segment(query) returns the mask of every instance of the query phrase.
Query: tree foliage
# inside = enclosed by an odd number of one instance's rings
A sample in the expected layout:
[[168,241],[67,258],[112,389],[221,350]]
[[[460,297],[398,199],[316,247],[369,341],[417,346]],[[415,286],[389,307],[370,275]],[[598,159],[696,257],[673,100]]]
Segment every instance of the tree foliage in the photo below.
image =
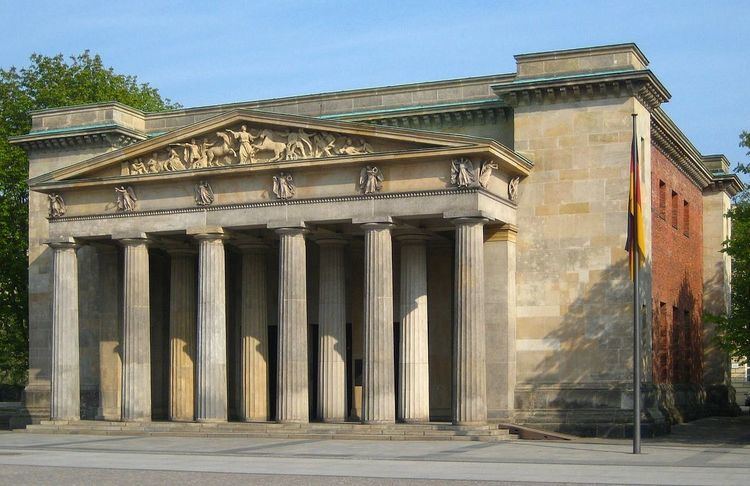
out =
[[[729,315],[717,316],[711,316],[711,320],[717,323],[718,338],[721,345],[733,358],[745,363],[750,356],[750,190],[746,189],[735,197],[734,204],[728,214],[732,222],[732,231],[729,239],[724,242],[724,251],[732,258],[732,271],[731,302]],[[744,131],[740,134],[740,146],[750,149],[750,132]],[[739,163],[736,170],[739,174],[750,174],[750,163],[743,164]]]
[[51,57],[33,53],[29,67],[0,69],[0,384],[21,384],[25,383],[28,360],[28,310],[27,271],[28,236],[28,159],[24,151],[8,143],[8,137],[28,133],[31,127],[30,110],[100,102],[118,101],[143,111],[160,111],[180,106],[161,97],[157,89],[145,83],[139,83],[136,77],[118,74],[111,68],[105,67],[100,56],[84,52],[66,59],[62,54]]

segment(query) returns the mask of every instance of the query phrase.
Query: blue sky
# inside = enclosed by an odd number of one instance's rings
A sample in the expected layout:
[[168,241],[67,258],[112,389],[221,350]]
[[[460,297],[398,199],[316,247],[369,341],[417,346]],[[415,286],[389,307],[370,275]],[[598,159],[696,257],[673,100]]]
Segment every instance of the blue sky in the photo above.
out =
[[31,52],[75,54],[90,48],[119,72],[132,74],[160,89],[161,93],[187,107],[338,90],[511,72],[515,70],[514,54],[624,42],[636,42],[651,62],[650,66],[674,96],[664,108],[703,153],[724,153],[734,162],[749,159],[738,145],[739,131],[750,128],[750,63],[747,55],[750,44],[750,1],[610,1],[606,0],[488,1],[284,1],[253,2],[195,1],[23,1],[0,0],[0,17],[3,21],[0,67],[25,66]]

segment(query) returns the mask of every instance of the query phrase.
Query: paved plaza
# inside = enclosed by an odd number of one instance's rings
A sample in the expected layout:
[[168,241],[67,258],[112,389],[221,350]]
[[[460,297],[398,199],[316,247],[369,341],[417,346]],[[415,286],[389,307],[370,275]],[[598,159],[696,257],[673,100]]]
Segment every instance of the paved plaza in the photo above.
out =
[[437,484],[453,481],[468,484],[512,484],[517,483],[733,485],[747,484],[750,477],[750,416],[737,418],[708,419],[677,427],[671,436],[645,441],[642,455],[634,457],[628,440],[520,441],[493,443],[445,441],[417,442],[159,437],[52,435],[11,432],[0,433],[0,484],[223,484],[363,484]]

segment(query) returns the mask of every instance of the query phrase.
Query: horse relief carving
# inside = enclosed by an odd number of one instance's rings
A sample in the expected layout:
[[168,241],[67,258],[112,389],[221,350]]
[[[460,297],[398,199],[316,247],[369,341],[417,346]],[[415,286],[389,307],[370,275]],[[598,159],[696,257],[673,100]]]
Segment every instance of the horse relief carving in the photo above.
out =
[[136,158],[128,162],[129,175],[138,175],[234,165],[341,156],[354,156],[375,152],[369,142],[362,138],[327,132],[309,131],[301,129],[278,130],[260,127],[254,129],[243,125],[235,129],[227,128],[201,138],[195,137],[183,142],[172,143],[160,152],[154,152],[149,156]]

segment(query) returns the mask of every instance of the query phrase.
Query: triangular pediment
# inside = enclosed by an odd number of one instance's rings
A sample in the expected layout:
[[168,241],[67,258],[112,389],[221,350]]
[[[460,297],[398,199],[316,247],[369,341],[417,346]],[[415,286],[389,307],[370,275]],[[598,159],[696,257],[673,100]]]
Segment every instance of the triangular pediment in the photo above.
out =
[[247,166],[258,164],[266,165],[294,161],[321,162],[338,158],[366,157],[407,152],[417,152],[492,144],[513,153],[496,143],[482,138],[399,128],[377,126],[352,122],[344,122],[248,110],[235,110],[152,138],[129,146],[49,173],[31,180],[30,186],[87,180],[100,180],[132,176],[145,177]]

